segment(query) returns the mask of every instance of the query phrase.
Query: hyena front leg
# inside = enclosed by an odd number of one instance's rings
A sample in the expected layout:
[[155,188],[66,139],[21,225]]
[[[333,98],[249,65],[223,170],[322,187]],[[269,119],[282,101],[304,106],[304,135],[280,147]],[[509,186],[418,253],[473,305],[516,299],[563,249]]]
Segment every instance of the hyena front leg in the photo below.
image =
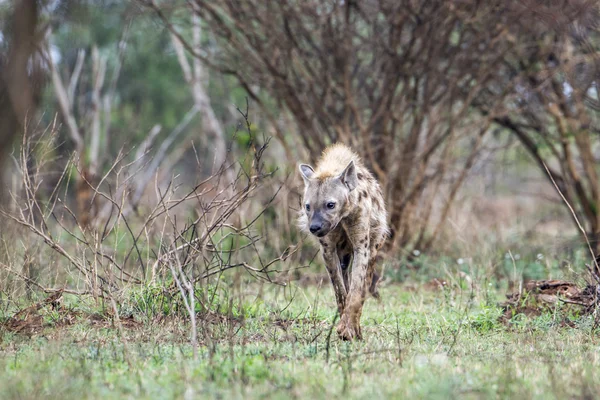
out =
[[325,238],[320,241],[322,248],[324,261],[334,289],[340,318],[344,312],[347,294],[347,291],[343,280],[340,262],[337,252],[335,240],[332,236],[332,238]]
[[354,338],[362,338],[360,326],[360,317],[362,312],[362,308],[367,295],[367,291],[371,282],[367,278],[369,275],[370,247],[368,218],[364,216],[347,231],[348,235],[353,247],[353,251],[352,272],[350,286],[346,300],[345,309],[337,329],[339,336],[345,340],[351,340]]

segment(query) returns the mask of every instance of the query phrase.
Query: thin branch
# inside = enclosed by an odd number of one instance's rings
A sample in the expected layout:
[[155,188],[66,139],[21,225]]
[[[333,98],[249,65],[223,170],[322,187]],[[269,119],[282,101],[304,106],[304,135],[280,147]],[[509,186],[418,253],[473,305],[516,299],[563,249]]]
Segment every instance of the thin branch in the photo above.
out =
[[574,210],[563,194],[560,190],[557,185],[545,164],[544,165],[545,169],[551,180],[555,188],[570,211],[572,215],[575,220],[578,227],[584,238],[591,256],[595,265],[597,271],[600,271],[600,265],[599,267],[597,256],[592,249],[591,245],[586,232],[579,221],[576,214]]

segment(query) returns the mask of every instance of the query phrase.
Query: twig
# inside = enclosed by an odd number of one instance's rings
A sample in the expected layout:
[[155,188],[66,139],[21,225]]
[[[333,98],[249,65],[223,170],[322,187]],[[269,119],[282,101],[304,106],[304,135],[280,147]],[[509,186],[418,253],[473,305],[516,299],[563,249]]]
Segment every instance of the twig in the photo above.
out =
[[600,268],[597,260],[585,230],[582,226],[574,210],[563,194],[560,190],[548,168],[544,162],[543,165],[546,170],[555,188],[569,209],[576,223],[584,238],[593,261],[595,265],[597,271],[600,271]]

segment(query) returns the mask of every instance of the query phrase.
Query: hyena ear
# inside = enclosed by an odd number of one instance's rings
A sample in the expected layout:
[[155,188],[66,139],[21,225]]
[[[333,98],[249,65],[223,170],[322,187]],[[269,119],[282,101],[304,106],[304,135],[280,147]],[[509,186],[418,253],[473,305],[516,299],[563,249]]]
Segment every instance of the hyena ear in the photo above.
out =
[[350,162],[342,172],[339,176],[340,180],[348,187],[349,191],[353,190],[358,186],[358,180],[357,173],[354,161],[350,161]]
[[299,166],[299,170],[306,184],[308,184],[308,183],[314,175],[314,170],[310,165],[304,164],[300,164]]

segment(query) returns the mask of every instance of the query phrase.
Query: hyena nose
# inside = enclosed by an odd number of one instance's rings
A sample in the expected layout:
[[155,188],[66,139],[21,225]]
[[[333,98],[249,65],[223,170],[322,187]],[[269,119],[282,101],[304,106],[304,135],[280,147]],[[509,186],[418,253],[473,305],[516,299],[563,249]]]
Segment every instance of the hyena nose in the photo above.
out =
[[311,224],[309,229],[312,234],[313,232],[313,234],[321,230],[322,226],[321,224]]

